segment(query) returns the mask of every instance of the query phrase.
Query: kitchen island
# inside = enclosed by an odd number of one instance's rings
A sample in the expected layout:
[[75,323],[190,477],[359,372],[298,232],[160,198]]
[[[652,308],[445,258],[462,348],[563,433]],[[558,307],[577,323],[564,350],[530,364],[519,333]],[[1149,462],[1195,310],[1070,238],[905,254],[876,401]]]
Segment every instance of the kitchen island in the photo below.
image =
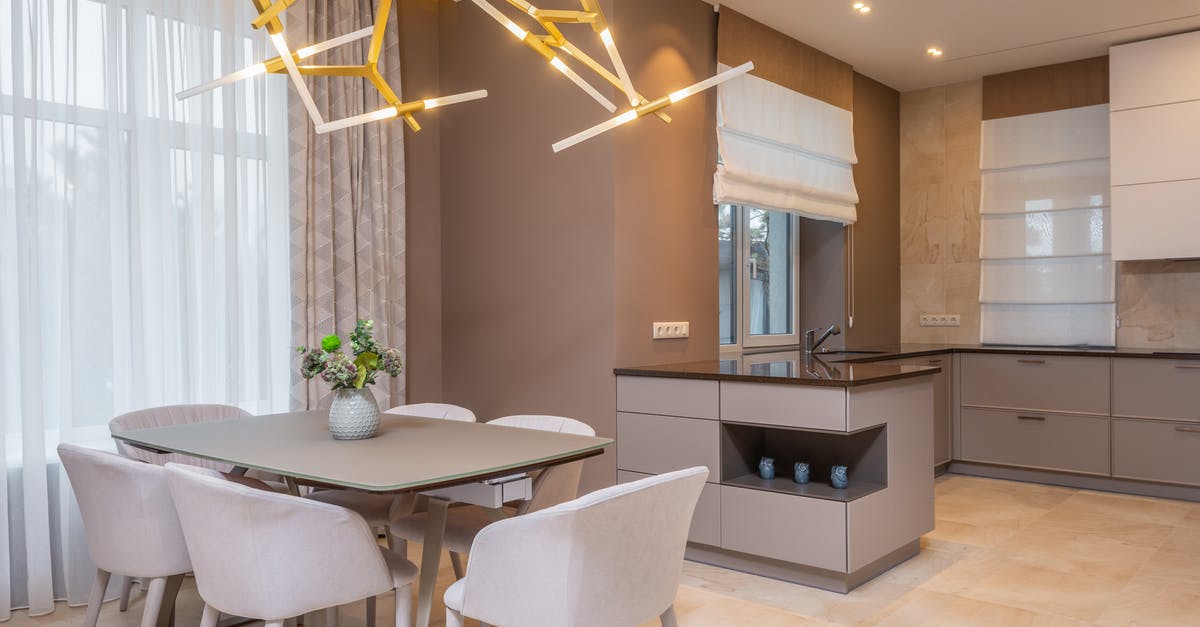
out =
[[[617,480],[625,482],[690,466],[708,466],[710,474],[694,516],[687,552],[688,559],[844,593],[920,552],[920,536],[934,529],[933,449],[933,376],[941,371],[937,366],[837,363],[793,353],[789,355],[741,356],[731,359],[617,369]],[[833,465],[848,466],[849,484],[841,489],[830,484]],[[767,479],[759,475],[759,460],[765,456],[775,459],[776,477]],[[802,484],[793,479],[793,463],[809,463],[811,480]]]

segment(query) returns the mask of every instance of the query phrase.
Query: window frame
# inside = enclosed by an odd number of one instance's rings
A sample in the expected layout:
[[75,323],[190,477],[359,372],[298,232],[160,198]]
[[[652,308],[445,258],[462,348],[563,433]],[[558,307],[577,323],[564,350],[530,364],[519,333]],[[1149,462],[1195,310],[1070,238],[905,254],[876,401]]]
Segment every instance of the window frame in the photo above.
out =
[[800,340],[800,295],[799,216],[788,213],[791,283],[791,334],[750,334],[750,273],[751,264],[749,238],[749,212],[746,205],[722,203],[716,206],[718,213],[727,205],[734,214],[733,219],[735,230],[733,241],[734,267],[739,270],[734,275],[736,300],[732,313],[736,318],[734,343],[719,344],[720,353],[734,353],[749,349],[798,347]]

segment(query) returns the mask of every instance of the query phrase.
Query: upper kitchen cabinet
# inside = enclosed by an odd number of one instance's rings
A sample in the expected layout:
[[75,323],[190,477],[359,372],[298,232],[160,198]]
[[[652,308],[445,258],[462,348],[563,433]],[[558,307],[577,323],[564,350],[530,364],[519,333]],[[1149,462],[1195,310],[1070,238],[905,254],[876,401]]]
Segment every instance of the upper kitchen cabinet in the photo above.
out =
[[1110,51],[1110,122],[1112,206],[1112,257],[1116,260],[1200,258],[1200,240],[1194,236],[1200,229],[1200,154],[1200,80],[1200,31],[1112,47]]

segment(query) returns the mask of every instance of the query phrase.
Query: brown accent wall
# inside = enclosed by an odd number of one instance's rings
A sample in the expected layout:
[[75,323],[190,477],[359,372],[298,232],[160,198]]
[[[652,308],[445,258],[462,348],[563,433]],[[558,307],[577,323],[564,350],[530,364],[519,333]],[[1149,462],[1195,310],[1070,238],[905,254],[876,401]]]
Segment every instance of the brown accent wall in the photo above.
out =
[[[665,124],[656,119],[645,119],[614,132],[615,152],[613,165],[616,363],[622,366],[717,358],[718,351],[717,232],[715,208],[712,201],[712,182],[716,161],[715,122],[715,92],[711,90],[669,108],[673,123]],[[715,15],[710,6],[695,0],[616,0],[613,27],[636,86],[650,99],[711,76],[716,70]],[[651,326],[654,321],[690,321],[690,338],[674,340],[651,340]]]
[[855,72],[853,85],[855,149],[858,161],[853,170],[859,201],[857,208],[858,221],[852,228],[852,304],[847,304],[847,314],[854,316],[854,327],[846,330],[846,345],[858,346],[900,342],[900,293],[899,212],[900,170],[899,164],[900,98],[899,92]]
[[[615,434],[613,269],[613,134],[598,137],[556,156],[550,144],[606,118],[607,113],[472,4],[443,5],[440,10],[441,92],[450,93],[487,88],[488,99],[441,110],[442,305],[443,399],[473,409],[482,421],[510,414],[549,414],[573,417],[592,425],[602,437]],[[614,482],[616,456],[611,452],[587,462],[584,490]]]
[[1070,62],[1043,66],[986,76],[982,79],[982,119],[986,120],[1101,104],[1109,102],[1108,78],[1109,59],[1107,55]]
[[[405,131],[406,235],[406,323],[407,329],[406,380],[407,402],[434,402],[442,400],[442,312],[440,115],[422,115],[422,132]],[[438,4],[422,0],[402,0],[398,5],[401,51],[403,66],[401,91],[408,101],[439,94],[438,29]]]
[[853,68],[848,64],[726,7],[721,7],[719,15],[717,57],[720,62],[734,67],[750,60],[755,63],[754,75],[847,110],[853,109]]

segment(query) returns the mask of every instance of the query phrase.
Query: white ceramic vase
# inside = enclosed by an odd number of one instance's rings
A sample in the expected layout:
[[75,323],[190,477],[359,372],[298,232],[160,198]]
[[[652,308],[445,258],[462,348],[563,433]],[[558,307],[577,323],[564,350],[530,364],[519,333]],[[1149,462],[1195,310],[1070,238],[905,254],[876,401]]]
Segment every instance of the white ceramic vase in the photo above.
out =
[[354,440],[374,437],[378,433],[380,411],[376,400],[370,390],[365,387],[361,389],[338,389],[333,391],[334,395],[329,411],[328,428],[334,439],[343,440]]

